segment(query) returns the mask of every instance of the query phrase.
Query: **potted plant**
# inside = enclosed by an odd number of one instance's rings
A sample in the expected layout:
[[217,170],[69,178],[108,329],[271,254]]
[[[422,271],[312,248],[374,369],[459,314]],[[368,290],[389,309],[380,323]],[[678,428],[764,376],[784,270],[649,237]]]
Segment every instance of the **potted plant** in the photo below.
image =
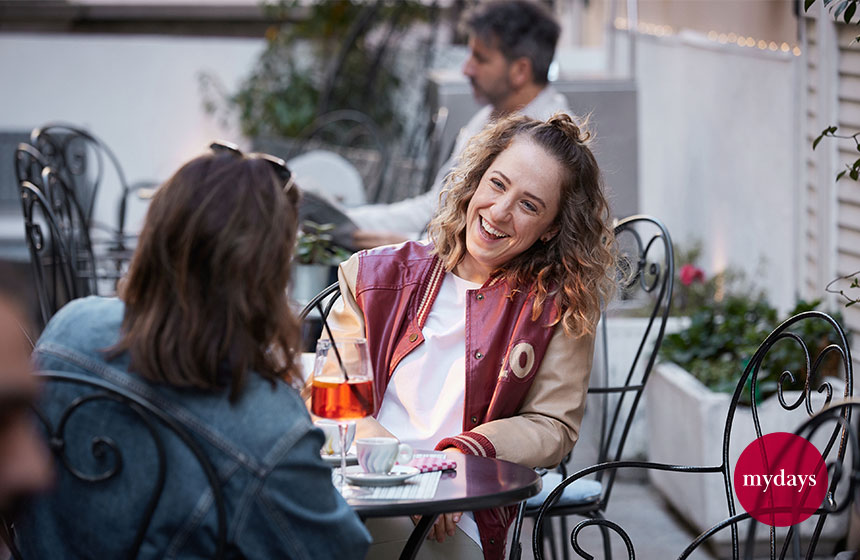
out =
[[[649,460],[684,465],[717,465],[721,463],[723,434],[729,405],[741,374],[758,347],[783,318],[767,301],[762,293],[745,287],[704,303],[693,311],[687,327],[666,337],[660,351],[662,361],[652,374],[647,391],[647,417]],[[752,395],[748,384],[738,409],[733,420],[729,460],[733,467],[741,452],[756,436],[749,403],[754,399],[763,432],[790,431],[799,423],[799,415],[783,409],[776,394],[779,376],[788,369],[797,377],[795,384],[784,386],[786,402],[795,402],[805,381],[804,356],[796,344],[779,343],[769,352],[759,374],[756,393]],[[700,532],[727,517],[725,490],[721,480],[713,475],[666,476],[664,472],[650,472],[651,482],[672,506]],[[830,343],[831,331],[816,325],[802,323],[807,330],[798,333],[813,353]],[[801,301],[787,316],[816,308],[820,302]],[[830,523],[825,533],[835,538],[844,530],[844,523]],[[713,541],[717,547],[730,543],[730,531],[722,531]],[[830,377],[836,399],[844,389],[841,380]],[[818,410],[824,401],[824,396],[813,391],[813,409]],[[763,530],[757,537],[768,538]]]
[[305,304],[324,288],[336,279],[335,266],[351,257],[351,253],[334,243],[332,233],[336,227],[332,224],[319,224],[306,220],[302,224],[298,237],[293,273],[292,298],[301,305]]

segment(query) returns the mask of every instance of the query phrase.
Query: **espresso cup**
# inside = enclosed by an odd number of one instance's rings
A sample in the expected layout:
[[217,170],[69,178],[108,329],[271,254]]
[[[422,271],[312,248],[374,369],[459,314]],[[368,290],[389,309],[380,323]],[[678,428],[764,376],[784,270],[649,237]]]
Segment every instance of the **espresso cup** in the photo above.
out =
[[411,446],[399,442],[395,437],[371,437],[358,439],[356,443],[358,463],[365,472],[371,473],[382,474],[390,472],[396,462],[405,463],[412,459],[413,453]]
[[[329,455],[340,454],[340,439],[338,422],[330,419],[321,419],[314,422],[315,426],[319,428],[324,432],[325,438],[325,442],[322,448],[322,454]],[[348,452],[351,445],[354,439],[356,426],[355,421],[349,421],[347,424],[346,441],[346,451]]]

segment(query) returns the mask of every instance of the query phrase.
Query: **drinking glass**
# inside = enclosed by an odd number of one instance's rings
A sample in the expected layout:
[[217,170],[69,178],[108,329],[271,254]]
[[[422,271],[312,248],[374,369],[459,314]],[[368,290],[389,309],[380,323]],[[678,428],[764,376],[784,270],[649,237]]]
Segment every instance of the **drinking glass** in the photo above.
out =
[[373,380],[373,373],[366,338],[342,338],[337,340],[321,339],[317,342],[311,387],[312,413],[321,417],[337,420],[341,444],[340,449],[341,468],[340,489],[344,493],[344,477],[346,469],[346,441],[348,421],[367,417],[376,412],[376,401]]

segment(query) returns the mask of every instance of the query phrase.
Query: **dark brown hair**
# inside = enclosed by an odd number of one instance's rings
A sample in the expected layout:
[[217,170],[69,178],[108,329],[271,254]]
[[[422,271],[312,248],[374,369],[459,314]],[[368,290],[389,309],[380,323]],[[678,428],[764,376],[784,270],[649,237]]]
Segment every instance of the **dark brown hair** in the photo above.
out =
[[466,222],[467,208],[484,174],[498,155],[510,146],[515,138],[524,138],[542,147],[561,164],[563,170],[559,211],[555,223],[559,232],[546,242],[539,240],[531,247],[506,264],[501,272],[514,287],[533,287],[536,295],[532,316],[536,320],[548,298],[557,306],[561,323],[567,333],[576,336],[593,333],[603,304],[611,299],[615,285],[612,275],[615,262],[615,247],[613,231],[610,227],[609,207],[603,191],[600,172],[593,154],[587,145],[591,135],[566,114],[558,112],[545,122],[522,116],[510,116],[491,124],[471,140],[461,157],[458,165],[448,176],[440,210],[429,226],[437,253],[450,272],[466,254]]
[[299,378],[296,362],[301,327],[289,307],[286,290],[290,273],[290,263],[296,239],[298,191],[295,187],[286,193],[268,161],[226,153],[199,157],[182,166],[158,191],[152,200],[127,277],[119,290],[126,307],[120,342],[108,351],[113,357],[126,350],[130,356],[130,369],[149,380],[179,387],[191,387],[214,391],[229,387],[231,401],[239,397],[250,371],[274,382],[278,378],[292,381]]

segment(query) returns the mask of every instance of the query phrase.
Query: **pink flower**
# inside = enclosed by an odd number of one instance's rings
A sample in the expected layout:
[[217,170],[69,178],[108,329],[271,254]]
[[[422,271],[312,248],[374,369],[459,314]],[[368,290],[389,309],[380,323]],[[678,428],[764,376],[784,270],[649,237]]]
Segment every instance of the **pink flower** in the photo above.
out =
[[694,282],[704,282],[704,272],[699,268],[690,264],[684,264],[680,270],[680,280],[683,285],[688,286]]

